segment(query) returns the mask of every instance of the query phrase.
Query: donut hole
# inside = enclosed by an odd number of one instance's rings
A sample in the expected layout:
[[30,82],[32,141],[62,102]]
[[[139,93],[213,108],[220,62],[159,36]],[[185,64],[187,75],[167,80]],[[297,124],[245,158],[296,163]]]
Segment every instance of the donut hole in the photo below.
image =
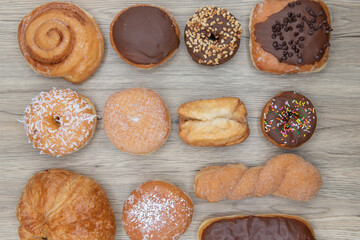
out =
[[297,112],[294,112],[289,109],[287,109],[286,114],[287,114],[286,121],[286,125],[285,123],[284,127],[286,130],[291,128],[293,124],[294,123],[298,121],[299,116]]
[[62,126],[61,125],[61,120],[60,116],[55,115],[53,118],[54,124],[58,127]]
[[208,39],[212,41],[216,41],[219,40],[219,37],[215,35],[212,33],[211,32],[208,36]]

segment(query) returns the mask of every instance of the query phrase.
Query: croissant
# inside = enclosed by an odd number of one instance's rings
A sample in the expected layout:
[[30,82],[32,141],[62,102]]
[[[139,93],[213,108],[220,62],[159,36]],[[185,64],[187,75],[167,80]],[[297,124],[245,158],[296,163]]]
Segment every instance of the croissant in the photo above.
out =
[[241,164],[231,164],[224,166],[213,166],[207,167],[201,170],[196,174],[194,186],[195,195],[200,198],[205,199],[209,202],[216,202],[224,199],[237,200],[244,199],[250,197],[263,197],[271,194],[277,196],[287,198],[294,200],[305,201],[311,200],[319,190],[322,184],[321,176],[318,170],[312,165],[299,156],[292,154],[283,154],[273,158],[267,162],[264,166],[260,166],[249,168]]
[[88,177],[77,174],[73,172],[61,169],[52,169],[45,171],[39,172],[32,177],[27,184],[18,203],[16,215],[20,225],[18,232],[21,240],[47,239],[51,240],[55,239],[60,240],[114,240],[116,228],[114,214],[104,190],[96,181]]
[[102,61],[104,50],[104,42],[102,33],[95,19],[90,15],[79,7],[73,4],[67,3],[52,2],[38,7],[23,18],[18,29],[18,39],[21,52],[32,69],[37,72],[43,75],[53,77],[62,77],[67,80],[74,83],[79,83],[90,77],[96,70]]

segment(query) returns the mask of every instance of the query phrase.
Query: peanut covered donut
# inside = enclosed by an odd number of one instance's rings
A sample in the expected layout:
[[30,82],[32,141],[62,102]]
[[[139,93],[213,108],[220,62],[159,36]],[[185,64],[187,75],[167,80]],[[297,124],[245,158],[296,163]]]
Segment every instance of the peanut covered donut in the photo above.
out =
[[293,91],[287,91],[280,93],[268,101],[268,102],[264,107],[261,117],[261,126],[264,136],[275,145],[282,148],[296,148],[308,141],[315,131],[317,120],[315,108],[309,99],[302,95]]
[[96,70],[102,61],[104,49],[104,40],[100,29],[95,19],[89,14],[76,5],[69,3],[63,3],[53,2],[38,7],[23,18],[18,28],[18,39],[21,52],[32,69],[37,72],[43,75],[53,77],[61,77],[73,83],[79,83],[90,77]]
[[123,225],[127,234],[131,240],[141,240],[145,239],[150,240],[176,240],[186,231],[192,221],[193,213],[193,203],[189,196],[180,189],[172,184],[164,181],[155,180],[141,184],[138,188],[133,191],[125,203],[123,209]]
[[96,129],[97,119],[95,108],[91,101],[87,98],[69,89],[65,90],[58,90],[54,89],[48,92],[42,92],[32,99],[31,105],[27,106],[25,110],[25,115],[23,121],[27,135],[34,148],[40,150],[40,153],[43,153],[58,157],[72,153],[84,147],[91,139]]
[[119,149],[125,152],[135,154],[147,154],[153,152],[162,146],[165,142],[169,134],[171,125],[169,112],[165,104],[160,95],[150,89],[140,88],[133,88],[120,91],[113,94],[109,97],[105,105],[103,116],[103,122],[105,131],[110,141]]
[[186,25],[184,36],[188,52],[195,62],[199,63],[199,64],[211,66],[223,64],[232,58],[237,51],[240,45],[240,38],[243,31],[240,24],[236,18],[224,8],[220,8],[207,6],[208,7],[201,8],[190,18]]

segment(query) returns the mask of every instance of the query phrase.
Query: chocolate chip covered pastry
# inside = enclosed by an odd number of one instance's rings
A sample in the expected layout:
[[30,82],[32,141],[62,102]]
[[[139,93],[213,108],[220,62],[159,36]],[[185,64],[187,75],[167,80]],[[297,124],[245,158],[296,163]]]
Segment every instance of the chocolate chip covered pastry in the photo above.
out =
[[325,68],[329,56],[330,36],[332,29],[330,23],[330,14],[326,5],[320,0],[264,0],[256,5],[252,13],[250,21],[250,48],[252,60],[256,68],[263,71],[279,74],[303,72],[316,72]]
[[184,142],[190,145],[197,146],[229,146],[243,142],[249,135],[249,129],[246,117],[247,113],[245,106],[240,100],[240,98],[230,97],[216,99],[202,100],[186,103],[180,106],[177,112],[179,116],[179,135]]
[[299,156],[292,154],[282,154],[271,159],[263,166],[253,167],[249,168],[241,164],[231,164],[224,166],[213,166],[207,167],[199,171],[195,176],[194,189],[195,195],[200,198],[205,199],[209,202],[216,202],[224,199],[239,200],[251,197],[263,197],[271,194],[277,196],[287,198],[294,200],[305,201],[311,200],[319,190],[322,184],[320,172],[312,165]]
[[272,215],[264,215],[248,216],[244,215],[220,217],[208,219],[203,222],[199,228],[198,233],[198,240],[220,240],[224,239],[259,240],[269,239],[284,240],[315,240],[315,234],[310,224],[304,219],[298,216],[284,215]]

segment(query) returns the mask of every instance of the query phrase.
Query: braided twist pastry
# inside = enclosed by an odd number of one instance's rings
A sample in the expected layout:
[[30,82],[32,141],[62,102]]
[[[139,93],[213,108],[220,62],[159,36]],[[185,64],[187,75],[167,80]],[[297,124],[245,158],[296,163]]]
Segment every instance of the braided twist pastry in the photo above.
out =
[[207,167],[201,170],[196,174],[194,187],[196,196],[200,198],[205,199],[209,202],[216,202],[224,199],[237,200],[244,199],[250,197],[263,197],[271,194],[276,196],[288,198],[293,200],[306,201],[310,200],[316,195],[322,184],[321,176],[318,170],[312,165],[299,156],[292,154],[283,154],[273,158],[267,162],[264,166],[260,166],[249,168],[241,164],[231,164],[224,166],[213,166]]
[[62,77],[67,80],[74,83],[79,83],[90,77],[98,67],[103,57],[104,47],[104,40],[100,29],[97,23],[93,17],[74,4],[53,2],[41,6],[37,8],[24,17],[19,25],[18,32],[18,39],[21,52],[33,70],[43,75],[53,77]]

